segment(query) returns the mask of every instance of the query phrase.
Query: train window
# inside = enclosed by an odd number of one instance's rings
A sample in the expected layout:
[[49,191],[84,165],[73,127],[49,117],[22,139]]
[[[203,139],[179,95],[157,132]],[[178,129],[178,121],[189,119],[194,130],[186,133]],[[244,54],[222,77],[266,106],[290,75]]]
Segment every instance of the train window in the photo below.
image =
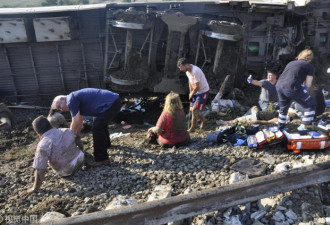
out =
[[33,19],[33,21],[35,32],[37,42],[58,41],[71,40],[70,23],[70,18],[68,17],[53,17],[51,18],[37,18]]
[[248,47],[248,56],[258,56],[259,54],[259,42],[249,42]]
[[20,18],[14,18],[10,19],[0,19],[0,43],[8,43],[23,42],[27,42],[27,33],[26,31],[24,19]]
[[328,33],[320,33],[319,46],[322,47],[326,47],[327,42],[328,38]]

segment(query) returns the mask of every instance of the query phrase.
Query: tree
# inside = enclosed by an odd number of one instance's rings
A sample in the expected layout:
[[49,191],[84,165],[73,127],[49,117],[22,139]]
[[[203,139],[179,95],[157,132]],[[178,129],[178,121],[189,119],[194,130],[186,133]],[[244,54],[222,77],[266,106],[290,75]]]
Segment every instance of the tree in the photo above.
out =
[[56,6],[57,4],[57,0],[47,0],[40,5],[44,6]]

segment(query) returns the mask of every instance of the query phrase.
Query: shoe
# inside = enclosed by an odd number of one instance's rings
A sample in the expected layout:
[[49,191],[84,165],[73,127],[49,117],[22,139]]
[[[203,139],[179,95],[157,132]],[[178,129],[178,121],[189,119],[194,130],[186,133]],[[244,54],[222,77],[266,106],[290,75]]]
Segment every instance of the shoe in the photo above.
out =
[[110,160],[108,159],[107,159],[103,161],[97,161],[96,163],[96,161],[91,164],[90,165],[90,166],[95,167],[101,166],[104,165],[109,165],[110,164]]
[[259,110],[257,106],[253,106],[251,109],[251,113],[252,115],[256,115],[257,114]]
[[297,129],[298,131],[303,132],[308,130],[305,126],[301,124]]

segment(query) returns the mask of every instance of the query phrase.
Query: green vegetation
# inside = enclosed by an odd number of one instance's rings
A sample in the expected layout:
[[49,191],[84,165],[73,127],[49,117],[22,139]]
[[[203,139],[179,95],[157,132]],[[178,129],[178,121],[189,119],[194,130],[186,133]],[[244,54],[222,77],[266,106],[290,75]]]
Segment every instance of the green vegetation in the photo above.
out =
[[46,1],[44,0],[32,0],[34,1],[28,0],[1,0],[0,3],[0,7],[4,8],[13,7],[34,7],[41,6],[42,2]]
[[104,3],[108,1],[104,0],[32,0],[34,1],[28,0],[1,0],[0,3],[0,7],[3,8],[8,8],[27,7],[32,7],[49,6],[66,5],[70,5],[89,4]]

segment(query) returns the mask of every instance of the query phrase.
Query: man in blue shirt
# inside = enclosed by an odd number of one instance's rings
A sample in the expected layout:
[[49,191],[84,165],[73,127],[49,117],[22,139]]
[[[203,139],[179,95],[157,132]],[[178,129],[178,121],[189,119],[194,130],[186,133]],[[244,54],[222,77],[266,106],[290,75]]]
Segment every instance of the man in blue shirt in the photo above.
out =
[[94,117],[92,130],[94,147],[94,155],[95,161],[91,166],[97,166],[104,165],[109,163],[109,157],[106,149],[111,146],[108,128],[108,124],[120,111],[122,104],[118,94],[107,90],[91,88],[85,88],[71,93],[68,95],[61,95],[54,98],[51,108],[62,112],[66,112],[70,111],[72,117],[72,121],[70,127],[79,137],[83,124],[83,116],[90,116]]
[[260,107],[262,111],[268,111],[269,104],[272,103],[276,103],[278,98],[277,97],[276,85],[278,74],[273,71],[268,70],[267,73],[267,79],[259,80],[261,81],[253,79],[251,75],[248,77],[247,82],[257,86],[262,87],[258,102]]

